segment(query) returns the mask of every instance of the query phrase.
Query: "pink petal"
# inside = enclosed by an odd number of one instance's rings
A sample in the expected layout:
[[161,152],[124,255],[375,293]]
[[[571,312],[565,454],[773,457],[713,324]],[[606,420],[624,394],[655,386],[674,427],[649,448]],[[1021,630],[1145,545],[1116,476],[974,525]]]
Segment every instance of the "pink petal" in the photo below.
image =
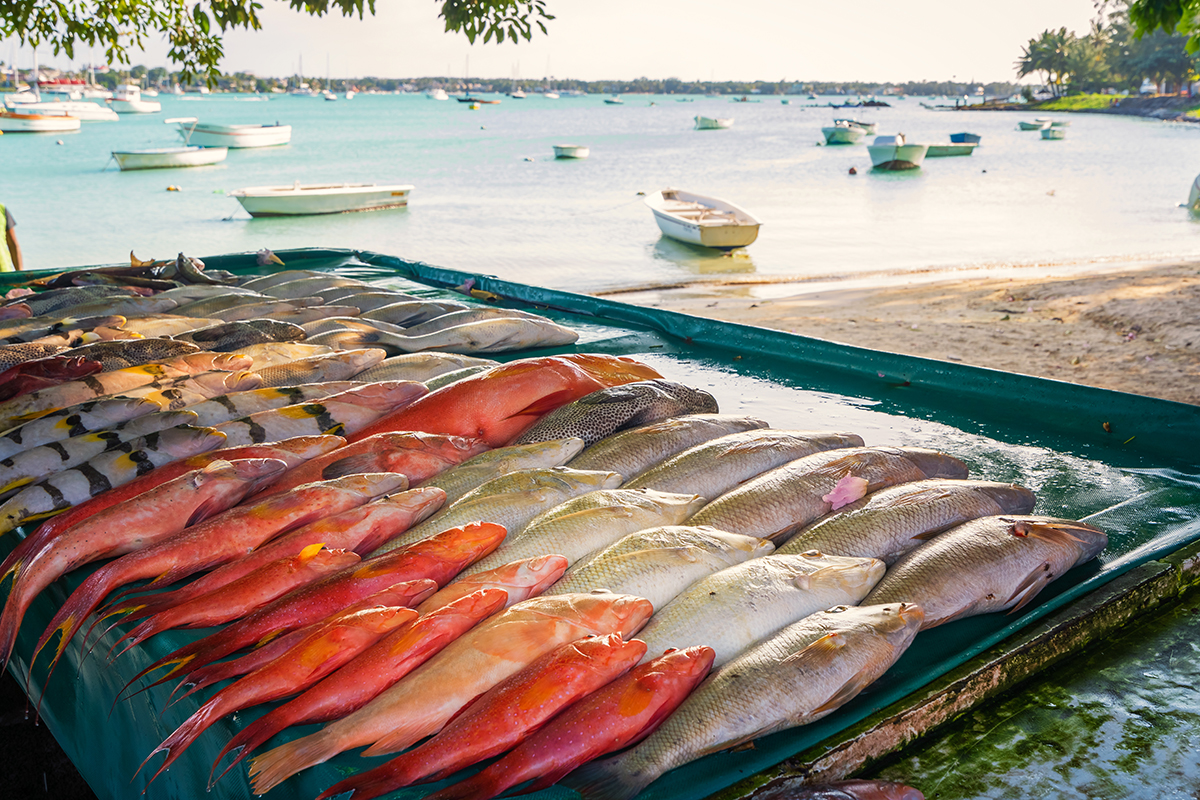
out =
[[823,496],[822,500],[831,504],[831,510],[837,510],[864,497],[869,483],[865,478],[846,475],[841,479],[830,493]]

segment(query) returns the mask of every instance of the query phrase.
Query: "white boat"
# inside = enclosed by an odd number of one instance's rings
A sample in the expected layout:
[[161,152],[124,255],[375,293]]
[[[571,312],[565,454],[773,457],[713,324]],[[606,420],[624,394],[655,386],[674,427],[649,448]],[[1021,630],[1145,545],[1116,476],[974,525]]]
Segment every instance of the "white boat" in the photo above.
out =
[[615,96],[611,98],[605,98],[604,101],[607,104],[624,104],[624,102],[619,96]]
[[141,91],[141,95],[144,97],[156,98],[159,94],[158,90],[150,89],[146,89]]
[[325,101],[337,101],[338,97],[335,93],[327,89],[322,92],[322,95]]
[[978,143],[938,143],[928,145],[926,156],[928,158],[938,157],[965,156],[971,155]]
[[113,110],[94,102],[86,101],[48,101],[20,104],[19,113],[52,116],[69,116],[84,121],[117,121],[119,118]]
[[867,131],[857,126],[838,119],[833,126],[823,127],[821,129],[827,144],[857,144],[866,136]]
[[872,123],[849,119],[834,119],[834,125],[845,124],[852,125],[862,129],[867,133],[872,135],[878,133],[878,123]]
[[586,159],[590,154],[590,149],[588,145],[572,144],[563,144],[559,145],[552,145],[556,158],[561,158]]
[[209,123],[205,124],[199,123],[196,117],[183,117],[164,120],[166,124],[176,124],[185,143],[205,147],[253,148],[289,144],[291,136],[291,126],[277,124],[238,124],[226,125]]
[[143,100],[140,87],[132,84],[126,84],[118,86],[110,105],[111,109],[118,113],[156,113],[161,111],[161,103],[157,101]]
[[695,129],[699,130],[718,129],[727,129],[733,126],[734,118],[715,118],[698,115],[694,117]]
[[437,100],[448,100],[449,96],[445,90],[441,88],[434,88],[426,92],[426,96],[430,99]]
[[1189,193],[1189,197],[1187,203],[1187,207],[1193,214],[1200,214],[1200,174],[1194,180]]
[[902,133],[894,136],[877,136],[868,149],[874,168],[886,170],[901,170],[919,168],[927,153],[928,145],[907,143]]
[[1024,131],[1030,131],[1041,130],[1051,126],[1051,121],[1047,119],[1036,119],[1033,121],[1018,121],[1018,129]]
[[1052,120],[1051,123],[1051,127],[1056,128],[1070,127],[1071,122],[1067,120]]
[[144,169],[170,168],[203,166],[225,161],[228,151],[228,147],[204,147],[193,145],[186,146],[126,151],[113,151],[112,156],[122,171]]
[[1065,129],[1052,127],[1048,127],[1041,130],[1041,138],[1047,140],[1060,140],[1065,139],[1066,135]]
[[78,118],[69,116],[10,112],[0,112],[0,133],[41,132],[66,132],[80,130],[81,122]]
[[555,100],[560,99],[560,94],[556,92],[550,91],[552,92],[545,92],[542,96],[547,99],[551,99]]
[[648,194],[645,200],[664,236],[687,243],[724,250],[747,246],[756,240],[761,222],[739,206],[717,198],[669,188]]
[[527,95],[519,88],[515,88],[514,91],[509,92],[508,95],[509,97],[517,99],[525,99]]
[[386,209],[406,206],[409,194],[414,187],[410,185],[340,184],[301,185],[298,181],[291,186],[252,187],[231,192],[230,196],[236,197],[248,213],[255,217],[331,214]]
[[352,90],[347,90],[345,93],[345,100],[352,100],[356,96],[356,92]]
[[39,95],[31,90],[28,86],[23,86],[15,92],[6,94],[4,98],[4,102],[6,106],[30,104],[40,102]]

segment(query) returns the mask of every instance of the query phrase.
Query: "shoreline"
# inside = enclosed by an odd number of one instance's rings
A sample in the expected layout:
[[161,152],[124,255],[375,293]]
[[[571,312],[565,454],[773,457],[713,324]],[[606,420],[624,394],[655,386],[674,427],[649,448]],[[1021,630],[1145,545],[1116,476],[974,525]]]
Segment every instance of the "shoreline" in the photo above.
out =
[[773,296],[750,296],[746,282],[706,282],[603,292],[623,301],[715,319],[777,329],[846,344],[1094,386],[1200,405],[1200,277],[1200,259],[1175,259],[1165,263],[1117,263],[1086,272],[1045,269],[1033,274],[998,275],[993,271],[971,277],[947,277],[942,271],[899,276],[887,284],[848,285],[844,282],[770,281]]

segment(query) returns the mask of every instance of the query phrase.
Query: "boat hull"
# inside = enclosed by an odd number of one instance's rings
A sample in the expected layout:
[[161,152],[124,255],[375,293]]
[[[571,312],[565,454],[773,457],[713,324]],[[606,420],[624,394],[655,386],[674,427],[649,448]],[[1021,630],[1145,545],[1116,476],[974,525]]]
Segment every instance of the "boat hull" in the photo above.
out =
[[826,143],[831,145],[850,144],[857,144],[864,138],[867,132],[861,128],[842,126],[822,127],[822,132],[825,137]]
[[273,125],[269,126],[249,125],[196,125],[192,127],[183,123],[180,127],[181,134],[189,144],[205,147],[224,147],[240,149],[286,145],[290,142],[292,129],[290,125]]
[[76,131],[81,128],[81,121],[76,117],[33,114],[0,114],[0,132],[7,133],[56,133]]
[[932,144],[928,146],[926,157],[930,158],[937,157],[970,156],[977,145],[976,143],[951,143],[947,144]]
[[865,133],[873,135],[878,133],[878,123],[872,123],[849,119],[834,119],[835,124],[840,124],[850,125],[862,129]]
[[727,129],[732,127],[734,121],[733,118],[711,118],[703,116],[696,116],[694,119],[695,129],[700,130]]
[[115,99],[110,102],[110,106],[113,111],[119,114],[126,113],[132,114],[149,113],[156,113],[161,112],[161,103],[157,101],[139,100],[127,100]]
[[867,146],[873,165],[877,169],[895,171],[919,168],[927,153],[929,145],[921,144],[875,144]]
[[731,203],[714,198],[669,189],[649,195],[646,200],[663,235],[678,241],[714,249],[727,250],[748,246],[756,240],[761,223],[746,211]]
[[192,167],[215,164],[225,160],[229,148],[219,147],[186,146],[175,148],[165,148],[131,151],[115,151],[111,154],[122,171],[149,169]]
[[322,215],[379,210],[406,206],[412,185],[310,185],[294,186],[258,187],[230,192],[253,217],[264,217]]
[[27,103],[20,106],[15,113],[49,116],[70,116],[82,121],[117,121],[119,118],[115,112],[109,108],[94,102],[86,101],[48,101],[33,103]]
[[1066,138],[1066,131],[1061,128],[1048,127],[1041,130],[1041,138],[1045,140],[1061,140]]
[[967,132],[962,132],[949,135],[951,143],[968,143],[977,145],[981,143],[981,135]]
[[585,159],[589,157],[590,153],[590,148],[585,145],[577,145],[568,144],[564,145],[553,145],[555,157],[561,159]]
[[1035,121],[1031,122],[1021,121],[1018,124],[1018,129],[1024,131],[1035,131],[1043,129],[1050,126],[1050,121]]

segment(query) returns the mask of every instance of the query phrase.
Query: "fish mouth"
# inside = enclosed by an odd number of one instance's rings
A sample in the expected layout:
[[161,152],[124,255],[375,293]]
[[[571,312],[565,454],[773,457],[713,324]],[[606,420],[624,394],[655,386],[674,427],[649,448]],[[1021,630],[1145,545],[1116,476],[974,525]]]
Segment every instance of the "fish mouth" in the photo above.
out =
[[913,625],[920,626],[923,622],[925,617],[925,613],[921,606],[915,603],[909,602],[901,602],[897,610],[897,615],[900,620],[904,622],[905,626]]

